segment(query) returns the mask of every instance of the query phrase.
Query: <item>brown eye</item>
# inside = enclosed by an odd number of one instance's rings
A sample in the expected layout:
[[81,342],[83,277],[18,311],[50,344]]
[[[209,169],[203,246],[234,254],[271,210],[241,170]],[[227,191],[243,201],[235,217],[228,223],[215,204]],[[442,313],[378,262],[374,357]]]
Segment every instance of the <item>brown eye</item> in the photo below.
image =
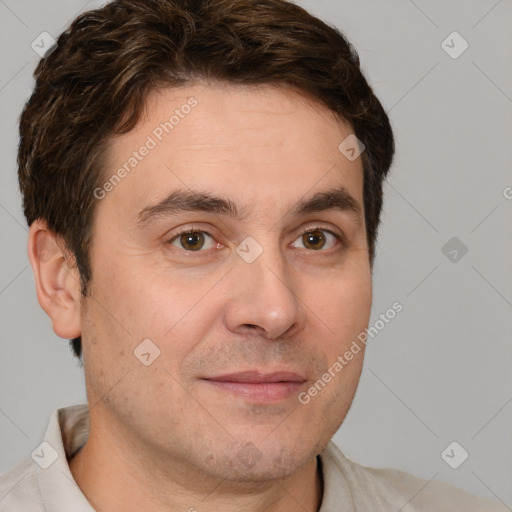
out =
[[335,246],[337,241],[341,240],[340,237],[328,230],[322,229],[316,229],[307,231],[300,236],[295,243],[300,240],[302,247],[298,247],[315,251],[330,249]]
[[317,231],[307,232],[302,236],[302,240],[306,248],[310,248],[315,250],[322,249],[326,242],[326,238],[320,230],[315,230]]
[[[209,234],[203,231],[188,231],[177,235],[169,241],[170,244],[177,247],[187,251],[200,251],[201,249],[205,249],[205,245],[208,241],[208,237],[210,240],[210,245],[212,245],[213,239]],[[212,247],[206,247],[207,249]]]

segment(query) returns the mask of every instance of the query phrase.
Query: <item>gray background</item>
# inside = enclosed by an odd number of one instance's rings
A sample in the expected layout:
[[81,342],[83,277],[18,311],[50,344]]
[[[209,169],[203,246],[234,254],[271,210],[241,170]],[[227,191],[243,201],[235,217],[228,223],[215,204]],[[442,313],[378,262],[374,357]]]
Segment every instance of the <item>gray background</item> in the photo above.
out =
[[[512,508],[512,388],[511,384],[512,270],[512,202],[504,193],[512,184],[511,160],[512,152],[512,2],[508,0],[385,0],[304,0],[299,3],[342,30],[358,49],[366,74],[390,116],[397,139],[397,156],[385,189],[385,201],[374,276],[374,299],[371,324],[397,300],[404,309],[369,344],[362,378],[353,407],[334,440],[349,457],[365,465],[398,468],[425,478],[445,481],[478,495],[499,499]],[[83,376],[66,343],[53,334],[50,322],[36,300],[33,276],[26,253],[27,227],[22,213],[16,173],[17,120],[32,87],[32,73],[39,58],[30,44],[44,30],[56,37],[80,11],[97,7],[103,2],[78,0],[0,0],[1,73],[0,80],[1,125],[0,222],[2,243],[0,273],[1,356],[0,361],[0,474],[28,456],[42,439],[52,410],[85,400]],[[469,452],[469,458],[455,471],[443,461],[440,454],[454,439]],[[456,30],[470,45],[456,60],[447,54],[440,43]],[[469,250],[452,262],[441,249],[453,236]],[[461,48],[459,41],[447,39],[454,52]]]

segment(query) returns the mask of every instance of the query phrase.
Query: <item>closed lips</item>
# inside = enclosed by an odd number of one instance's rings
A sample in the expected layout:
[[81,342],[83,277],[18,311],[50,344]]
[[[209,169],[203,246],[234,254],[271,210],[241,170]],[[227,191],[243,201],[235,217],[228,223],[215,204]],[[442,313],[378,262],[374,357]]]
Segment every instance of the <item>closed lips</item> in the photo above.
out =
[[210,377],[205,377],[202,379],[220,382],[228,382],[251,383],[257,384],[262,383],[294,382],[301,383],[306,381],[306,378],[301,375],[294,372],[282,371],[280,372],[267,373],[255,372],[246,372],[234,373]]

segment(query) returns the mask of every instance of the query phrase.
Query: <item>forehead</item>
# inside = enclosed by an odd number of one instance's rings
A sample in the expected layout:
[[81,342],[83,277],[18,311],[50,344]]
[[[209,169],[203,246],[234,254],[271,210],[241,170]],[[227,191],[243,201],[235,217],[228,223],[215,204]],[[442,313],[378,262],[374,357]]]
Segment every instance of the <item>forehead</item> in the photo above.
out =
[[319,102],[286,88],[271,86],[247,86],[199,83],[180,88],[167,88],[154,91],[149,95],[143,113],[136,127],[128,133],[112,138],[108,146],[104,170],[104,181],[124,170],[104,202],[121,201],[134,207],[144,207],[168,196],[173,190],[210,191],[219,196],[236,198],[238,203],[256,205],[275,208],[295,203],[306,195],[341,186],[362,203],[363,172],[361,158],[350,161],[337,148],[352,132],[351,127]]

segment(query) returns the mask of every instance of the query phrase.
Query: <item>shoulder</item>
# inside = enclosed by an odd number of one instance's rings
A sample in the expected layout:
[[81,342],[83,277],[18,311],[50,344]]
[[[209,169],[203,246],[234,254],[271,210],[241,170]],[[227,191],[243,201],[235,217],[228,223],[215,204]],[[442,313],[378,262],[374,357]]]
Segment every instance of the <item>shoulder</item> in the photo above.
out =
[[[39,446],[42,458],[49,464],[41,466],[30,457],[4,474],[0,476],[0,512],[41,512],[54,509],[51,504],[56,500],[60,502],[72,500],[78,510],[77,500],[83,499],[81,493],[71,484],[73,480],[67,463],[67,454],[73,454],[85,441],[88,435],[88,408],[86,404],[80,404],[55,410],[51,415],[45,438],[48,447]],[[85,500],[81,506],[86,507]]]
[[6,473],[0,476],[0,512],[15,512],[19,511],[36,512],[43,512],[45,509],[42,503],[42,496],[38,486],[36,465],[32,459],[27,459],[10,470]]
[[336,471],[339,478],[344,478],[350,490],[356,511],[365,510],[378,506],[381,511],[425,512],[434,510],[438,512],[505,512],[510,510],[503,505],[493,501],[477,497],[444,483],[433,480],[425,480],[401,471],[387,468],[372,468],[361,465],[347,458],[334,443],[330,442],[322,454],[322,461],[329,466],[331,474]]

